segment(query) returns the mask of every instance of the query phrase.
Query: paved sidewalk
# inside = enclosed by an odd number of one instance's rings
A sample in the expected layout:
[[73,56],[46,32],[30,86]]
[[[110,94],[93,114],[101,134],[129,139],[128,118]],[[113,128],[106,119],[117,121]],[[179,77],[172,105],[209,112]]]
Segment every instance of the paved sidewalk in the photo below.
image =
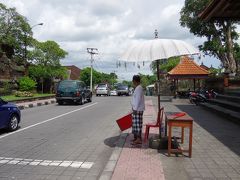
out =
[[[146,144],[141,145],[137,146],[132,146],[130,141],[133,137],[130,134],[126,139],[126,141],[118,161],[113,174],[112,179],[113,180],[122,180],[120,179],[132,180],[136,179],[137,180],[164,180],[163,168],[160,157],[156,150],[148,148],[148,145]],[[156,112],[155,111],[151,100],[147,100],[145,104],[146,106],[146,110],[145,110],[143,119],[145,124],[148,122],[155,120],[156,116]],[[153,133],[157,134],[158,130],[158,128],[151,128],[151,133]],[[144,133],[145,127],[143,127],[143,135]]]
[[[133,180],[154,179],[162,180],[160,179],[174,180],[178,179],[182,180],[201,179],[225,179],[240,180],[240,126],[229,121],[221,117],[198,106],[192,105],[186,100],[176,100],[171,103],[166,101],[160,104],[169,112],[184,111],[194,118],[193,137],[193,153],[191,158],[182,155],[167,157],[167,150],[157,150],[148,148],[147,143],[137,148],[133,148],[130,144],[130,140],[133,136],[128,134],[127,138],[116,165],[112,176],[112,180]],[[157,98],[153,96],[152,101],[146,101],[146,111],[144,115],[144,122],[146,122],[155,119],[157,106]],[[178,136],[181,130],[175,127],[173,135]],[[185,133],[185,146],[188,142],[188,131],[186,128]],[[158,128],[150,130],[152,134],[158,134]],[[127,133],[131,133],[130,129]]]

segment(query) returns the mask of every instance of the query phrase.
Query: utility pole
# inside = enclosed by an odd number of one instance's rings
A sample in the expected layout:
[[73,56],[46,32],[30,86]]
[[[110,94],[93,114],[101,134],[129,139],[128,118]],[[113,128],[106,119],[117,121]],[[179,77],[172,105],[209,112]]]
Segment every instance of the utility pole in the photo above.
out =
[[98,49],[96,48],[87,48],[87,52],[90,54],[91,58],[90,60],[91,64],[91,70],[90,85],[90,89],[92,92],[92,74],[93,64],[94,58],[93,60],[93,55],[98,54]]

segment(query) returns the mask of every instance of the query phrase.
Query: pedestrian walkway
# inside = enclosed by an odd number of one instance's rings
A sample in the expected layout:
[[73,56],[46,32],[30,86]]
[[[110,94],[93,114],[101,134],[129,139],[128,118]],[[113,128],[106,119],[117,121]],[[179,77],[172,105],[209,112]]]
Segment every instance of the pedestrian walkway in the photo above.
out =
[[[161,103],[167,112],[185,111],[194,119],[193,134],[193,150],[192,158],[181,155],[168,157],[166,150],[160,150],[150,149],[147,144],[145,144],[137,148],[130,145],[131,134],[127,138],[119,158],[112,176],[112,180],[133,180],[154,179],[162,180],[160,179],[174,180],[179,179],[183,180],[200,179],[225,179],[240,180],[240,126],[225,119],[212,112],[207,111],[200,107],[190,104],[185,100],[179,100],[171,102],[165,102]],[[146,111],[144,115],[144,123],[155,118],[157,106],[157,98],[153,97],[151,101],[146,101]],[[180,129],[174,128],[174,135],[180,134]],[[151,130],[152,134],[158,134],[158,129]],[[188,133],[185,132],[186,137],[185,138],[187,145]],[[132,133],[129,129],[128,133]]]
[[[112,180],[119,180],[124,179],[128,180],[132,179],[141,180],[159,180],[164,179],[163,169],[160,157],[156,150],[148,148],[148,144],[145,144],[138,146],[133,147],[130,140],[134,137],[130,134],[127,138],[124,146],[118,161],[112,177]],[[146,106],[146,110],[144,113],[144,117],[143,119],[145,124],[156,119],[156,113],[155,111],[151,100],[147,100],[145,104]],[[158,130],[158,128],[154,128],[149,132],[157,134]],[[145,130],[145,127],[143,127],[143,130]]]

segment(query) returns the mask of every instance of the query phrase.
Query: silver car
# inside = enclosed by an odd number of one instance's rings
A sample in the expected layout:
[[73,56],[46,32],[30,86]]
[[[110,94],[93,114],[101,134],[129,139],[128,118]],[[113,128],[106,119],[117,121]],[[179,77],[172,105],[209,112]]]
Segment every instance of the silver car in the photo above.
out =
[[110,96],[110,88],[108,84],[102,83],[100,85],[99,83],[96,89],[96,96],[102,96],[100,95]]
[[124,85],[119,85],[117,88],[117,92],[118,96],[124,95],[129,96],[130,94],[128,86]]

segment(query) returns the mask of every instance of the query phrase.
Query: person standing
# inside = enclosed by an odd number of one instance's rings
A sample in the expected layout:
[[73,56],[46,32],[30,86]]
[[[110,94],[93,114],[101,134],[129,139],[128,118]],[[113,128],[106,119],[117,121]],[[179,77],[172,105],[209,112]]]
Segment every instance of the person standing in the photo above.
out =
[[131,103],[132,107],[132,132],[134,136],[134,138],[132,141],[132,145],[142,144],[142,131],[143,117],[143,113],[145,109],[144,91],[141,85],[141,80],[139,75],[134,75],[132,81],[134,89],[134,93],[133,94]]

